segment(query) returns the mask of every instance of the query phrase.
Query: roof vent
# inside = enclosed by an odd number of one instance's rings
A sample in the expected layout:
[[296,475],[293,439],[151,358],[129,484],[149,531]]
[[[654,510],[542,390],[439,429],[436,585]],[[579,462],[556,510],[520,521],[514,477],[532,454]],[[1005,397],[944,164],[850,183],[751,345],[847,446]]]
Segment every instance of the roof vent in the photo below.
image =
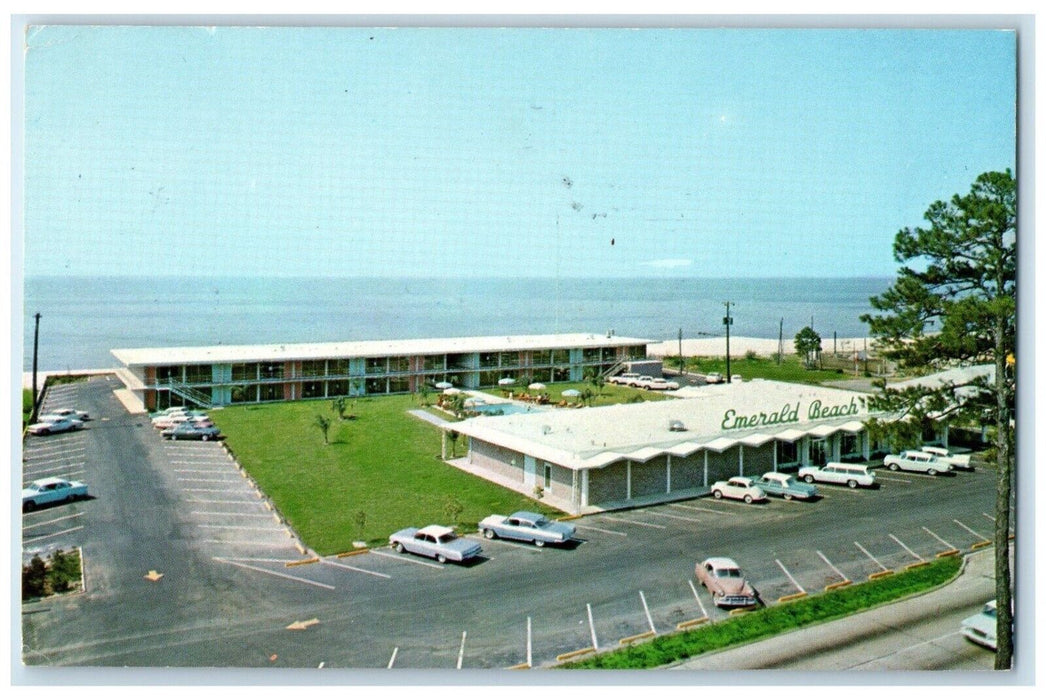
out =
[[682,421],[678,420],[670,420],[668,428],[670,431],[677,432],[681,432],[686,431],[686,428]]

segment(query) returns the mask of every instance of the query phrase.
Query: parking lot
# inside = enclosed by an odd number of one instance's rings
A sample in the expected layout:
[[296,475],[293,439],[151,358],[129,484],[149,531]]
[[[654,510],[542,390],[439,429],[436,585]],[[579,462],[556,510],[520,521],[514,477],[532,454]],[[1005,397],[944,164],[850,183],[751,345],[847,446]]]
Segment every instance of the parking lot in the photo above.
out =
[[[398,554],[388,547],[313,559],[219,442],[166,442],[143,416],[130,416],[111,395],[112,381],[96,377],[46,399],[92,412],[85,431],[25,440],[25,480],[55,475],[87,481],[92,499],[37,511],[22,518],[26,552],[83,545],[88,575],[87,591],[77,602],[61,601],[23,615],[27,663],[123,666],[267,666],[351,668],[507,668],[519,665],[544,666],[584,649],[604,649],[727,615],[694,580],[694,563],[711,555],[735,558],[767,604],[930,561],[940,553],[982,546],[992,532],[993,472],[985,470],[938,477],[878,471],[879,489],[855,489],[818,485],[823,498],[813,503],[775,499],[759,505],[702,498],[577,518],[577,539],[566,546],[543,548],[471,534],[485,549],[481,559],[463,566]],[[153,570],[163,578],[145,578]]]

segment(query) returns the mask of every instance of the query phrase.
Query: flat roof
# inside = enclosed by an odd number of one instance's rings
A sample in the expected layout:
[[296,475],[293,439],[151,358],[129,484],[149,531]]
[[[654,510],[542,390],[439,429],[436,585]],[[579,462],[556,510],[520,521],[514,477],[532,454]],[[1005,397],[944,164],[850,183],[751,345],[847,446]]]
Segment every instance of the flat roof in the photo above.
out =
[[120,362],[128,366],[148,366],[190,364],[204,364],[381,357],[436,355],[461,353],[604,347],[616,347],[649,344],[651,340],[602,334],[572,333],[566,334],[465,337],[449,338],[334,342],[320,343],[209,346],[115,349],[110,351]]
[[[574,469],[601,467],[626,458],[642,462],[667,454],[684,457],[704,448],[720,452],[739,444],[755,447],[775,439],[793,441],[805,435],[824,437],[840,431],[857,433],[872,414],[866,406],[867,394],[841,389],[767,380],[754,380],[748,382],[706,386],[684,393],[688,398],[572,410],[565,409],[477,418],[451,424],[450,430]],[[681,421],[685,430],[672,430],[671,423]]]

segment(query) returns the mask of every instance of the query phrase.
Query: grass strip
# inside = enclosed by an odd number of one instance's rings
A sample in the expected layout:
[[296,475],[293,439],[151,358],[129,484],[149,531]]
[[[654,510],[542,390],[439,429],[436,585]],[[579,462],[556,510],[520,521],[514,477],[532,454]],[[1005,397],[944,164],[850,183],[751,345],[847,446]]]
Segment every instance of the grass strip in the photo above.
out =
[[761,609],[698,628],[658,637],[652,641],[595,655],[585,659],[562,664],[556,668],[581,669],[648,669],[662,666],[715,650],[752,642],[803,627],[833,620],[936,587],[953,579],[961,567],[961,557],[951,556],[934,561],[929,565],[884,578]]

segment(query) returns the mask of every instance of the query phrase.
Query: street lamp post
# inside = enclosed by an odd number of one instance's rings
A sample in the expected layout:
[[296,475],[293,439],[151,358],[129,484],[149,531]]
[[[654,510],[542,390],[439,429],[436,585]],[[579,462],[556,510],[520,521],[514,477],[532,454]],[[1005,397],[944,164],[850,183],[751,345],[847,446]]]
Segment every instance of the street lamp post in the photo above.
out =
[[683,358],[682,343],[683,330],[680,327],[678,334],[679,348],[680,373],[685,376],[685,363]]
[[731,384],[730,353],[730,348],[729,344],[730,336],[730,327],[733,322],[733,320],[730,315],[730,307],[732,303],[728,301],[724,303],[726,310],[726,315],[723,319],[723,323],[726,329],[726,382]]
[[37,375],[37,370],[38,348],[40,313],[36,313],[34,317],[35,319],[33,358],[32,391],[32,408],[31,421],[35,420],[37,414],[38,404]]

